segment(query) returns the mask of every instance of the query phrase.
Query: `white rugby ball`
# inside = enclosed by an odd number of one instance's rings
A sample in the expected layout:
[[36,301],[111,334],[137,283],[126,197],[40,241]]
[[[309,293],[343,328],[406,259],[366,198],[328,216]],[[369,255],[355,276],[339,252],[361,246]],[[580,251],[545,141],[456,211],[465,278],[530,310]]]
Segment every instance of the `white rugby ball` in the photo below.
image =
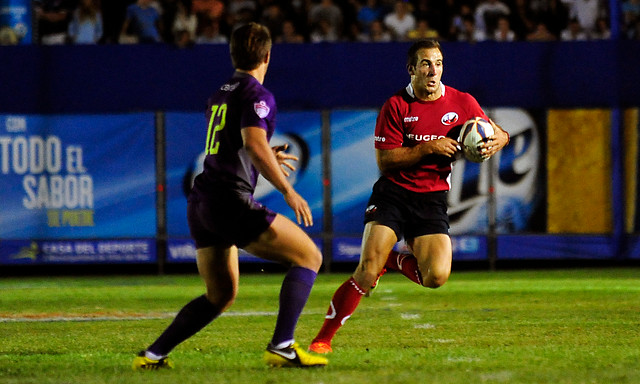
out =
[[480,164],[489,158],[480,153],[479,145],[489,137],[495,133],[493,127],[486,119],[479,117],[475,117],[465,122],[460,132],[458,140],[462,148],[463,153],[466,159]]

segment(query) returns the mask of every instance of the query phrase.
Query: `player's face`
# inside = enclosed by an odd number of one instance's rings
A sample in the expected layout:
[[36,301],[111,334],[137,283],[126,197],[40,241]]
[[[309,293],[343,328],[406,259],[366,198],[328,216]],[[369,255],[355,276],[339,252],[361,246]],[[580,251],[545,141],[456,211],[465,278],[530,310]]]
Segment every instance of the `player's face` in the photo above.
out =
[[424,100],[435,100],[441,96],[441,90],[440,83],[443,72],[443,57],[439,49],[435,48],[426,48],[418,51],[417,54],[418,59],[415,67],[410,68],[411,80],[413,87],[417,97]]

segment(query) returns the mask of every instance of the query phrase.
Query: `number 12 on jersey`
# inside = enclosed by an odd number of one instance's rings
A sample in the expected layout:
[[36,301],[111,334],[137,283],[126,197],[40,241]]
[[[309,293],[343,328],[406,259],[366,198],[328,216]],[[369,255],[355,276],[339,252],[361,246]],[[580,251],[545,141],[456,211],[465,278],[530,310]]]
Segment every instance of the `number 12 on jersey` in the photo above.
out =
[[[216,133],[220,131],[224,128],[226,122],[226,118],[227,104],[220,105],[213,105],[211,108],[211,115],[208,127],[206,143],[206,155],[213,155],[217,154],[219,147],[219,140],[217,140]],[[218,123],[214,126],[214,122]]]

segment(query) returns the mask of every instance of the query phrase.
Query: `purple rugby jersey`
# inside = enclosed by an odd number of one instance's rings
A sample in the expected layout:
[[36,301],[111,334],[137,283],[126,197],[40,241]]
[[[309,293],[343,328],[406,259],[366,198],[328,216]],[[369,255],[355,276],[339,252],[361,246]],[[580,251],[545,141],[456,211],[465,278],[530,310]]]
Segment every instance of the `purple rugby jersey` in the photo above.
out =
[[243,145],[241,129],[248,127],[260,127],[266,130],[268,141],[272,137],[275,127],[275,118],[277,110],[274,96],[252,76],[241,72],[235,72],[231,79],[221,86],[209,99],[206,114],[207,129],[206,142],[206,154],[202,173],[196,177],[193,191],[199,195],[207,195],[210,189],[222,187],[238,190],[243,193],[254,193],[259,173],[252,163]]

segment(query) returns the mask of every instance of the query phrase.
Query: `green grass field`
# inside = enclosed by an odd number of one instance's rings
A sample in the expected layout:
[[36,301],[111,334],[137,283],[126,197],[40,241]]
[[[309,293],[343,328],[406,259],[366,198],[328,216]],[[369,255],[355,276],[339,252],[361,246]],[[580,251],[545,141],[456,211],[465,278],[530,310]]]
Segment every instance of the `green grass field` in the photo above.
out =
[[[373,296],[363,299],[357,311],[335,337],[329,366],[323,369],[273,369],[262,364],[262,352],[271,335],[275,321],[276,302],[282,273],[258,273],[242,275],[239,297],[231,310],[172,352],[176,369],[158,372],[134,372],[130,367],[133,355],[155,339],[184,304],[204,291],[196,275],[100,277],[0,278],[0,383],[274,383],[334,384],[351,383],[640,383],[640,268],[604,269],[534,271],[454,272],[447,284],[436,290],[420,288],[398,274],[387,273]],[[298,326],[297,340],[306,347],[321,325],[331,295],[348,274],[320,274]]]

